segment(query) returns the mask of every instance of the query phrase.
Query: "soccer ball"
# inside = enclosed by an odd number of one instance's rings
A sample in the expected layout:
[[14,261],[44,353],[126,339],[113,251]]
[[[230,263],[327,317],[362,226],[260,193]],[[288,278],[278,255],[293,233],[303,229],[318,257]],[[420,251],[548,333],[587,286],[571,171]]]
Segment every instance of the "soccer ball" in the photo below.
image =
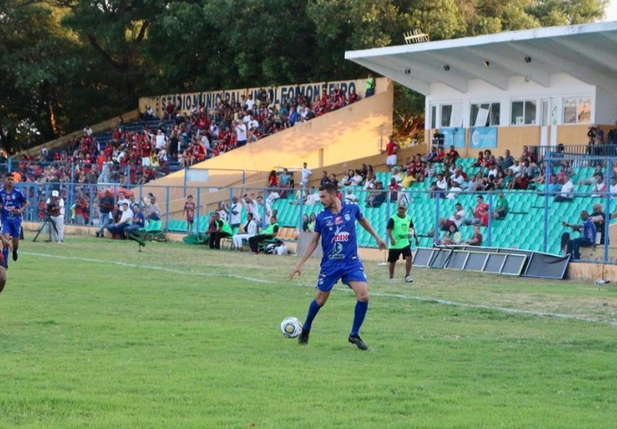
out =
[[287,317],[281,322],[280,327],[281,332],[285,338],[295,338],[299,336],[302,331],[302,324],[297,318],[293,317]]

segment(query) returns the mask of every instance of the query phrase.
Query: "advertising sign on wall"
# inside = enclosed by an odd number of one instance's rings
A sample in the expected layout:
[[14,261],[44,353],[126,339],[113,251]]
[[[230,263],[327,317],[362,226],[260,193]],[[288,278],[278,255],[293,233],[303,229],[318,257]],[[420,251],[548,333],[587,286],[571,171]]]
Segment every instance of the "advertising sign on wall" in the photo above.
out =
[[497,147],[497,127],[475,127],[471,129],[470,136],[470,149],[488,149]]
[[[168,94],[150,97],[142,97],[139,101],[139,111],[144,113],[150,105],[157,116],[161,117],[168,102],[177,105],[181,113],[188,115],[193,108],[203,105],[207,109],[215,109],[222,100],[231,103],[241,101],[243,96],[247,99],[251,96],[255,99],[264,92],[268,93],[270,99],[276,104],[280,104],[284,101],[301,94],[311,102],[320,97],[323,92],[332,93],[338,85],[343,94],[348,95],[353,91],[364,97],[366,83],[365,79],[312,83],[293,85],[284,85],[271,87],[251,88],[211,91],[177,94]],[[377,79],[377,91],[379,88],[381,79]]]
[[447,148],[452,145],[456,148],[465,148],[465,128],[461,127],[445,127],[440,129],[440,132],[444,134],[444,146]]

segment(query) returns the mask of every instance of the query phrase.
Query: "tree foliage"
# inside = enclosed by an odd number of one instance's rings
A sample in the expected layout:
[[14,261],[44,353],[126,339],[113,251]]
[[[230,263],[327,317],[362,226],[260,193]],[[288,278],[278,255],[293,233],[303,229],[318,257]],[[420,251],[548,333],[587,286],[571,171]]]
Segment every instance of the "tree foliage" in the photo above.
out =
[[[543,26],[592,22],[602,17],[607,0],[227,0],[50,0],[38,2],[30,0],[0,0],[0,73],[3,77],[0,93],[0,138],[3,147],[36,144],[96,121],[105,119],[134,107],[139,96],[164,93],[352,78],[365,75],[366,71],[344,59],[344,51],[402,44],[404,32],[418,27],[436,40]],[[421,96],[398,87],[396,110],[422,111],[423,102]]]

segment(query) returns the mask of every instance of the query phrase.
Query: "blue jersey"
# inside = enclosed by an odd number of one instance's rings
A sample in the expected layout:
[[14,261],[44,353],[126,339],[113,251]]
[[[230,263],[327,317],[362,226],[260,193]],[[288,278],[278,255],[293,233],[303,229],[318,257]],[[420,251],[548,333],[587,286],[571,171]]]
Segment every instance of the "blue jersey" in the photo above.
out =
[[587,245],[589,246],[594,245],[596,236],[597,230],[595,225],[592,220],[588,218],[583,224],[583,228],[581,234],[581,235],[585,240]]
[[324,210],[317,216],[315,224],[315,232],[321,233],[321,244],[323,252],[323,257],[321,263],[321,268],[339,267],[352,264],[361,264],[360,260],[357,254],[356,220],[361,220],[363,216],[358,206],[354,204],[343,204],[340,212],[336,214],[328,210]]
[[26,204],[27,200],[25,196],[21,190],[15,187],[9,193],[4,187],[0,191],[0,197],[3,203],[3,207],[1,217],[2,222],[13,220],[21,220],[22,216],[18,215],[16,216],[13,212],[14,209],[20,209]]

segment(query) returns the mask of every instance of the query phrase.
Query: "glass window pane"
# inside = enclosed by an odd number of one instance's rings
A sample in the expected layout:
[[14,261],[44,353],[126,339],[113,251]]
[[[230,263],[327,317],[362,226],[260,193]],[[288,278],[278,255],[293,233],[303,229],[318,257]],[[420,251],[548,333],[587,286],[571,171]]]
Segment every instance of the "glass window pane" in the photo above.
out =
[[431,106],[431,128],[433,129],[437,128],[436,121],[436,117],[437,109],[435,105]]
[[471,104],[471,108],[470,121],[469,123],[472,128],[476,122],[477,115],[479,110],[479,105],[477,104]]
[[589,123],[591,120],[591,98],[580,98],[577,103],[577,123]]
[[441,127],[449,127],[450,125],[452,113],[452,105],[442,105],[441,114]]
[[518,101],[516,102],[512,102],[511,117],[511,124],[514,125],[521,125],[524,123],[523,108],[524,103],[522,101]]
[[499,126],[500,124],[500,103],[494,103],[491,105],[490,116],[490,126]]
[[563,104],[564,120],[564,124],[575,124],[577,121],[577,106],[576,99],[570,98],[564,98]]
[[534,101],[526,101],[525,104],[524,114],[525,118],[525,124],[535,124],[536,122],[536,102]]

